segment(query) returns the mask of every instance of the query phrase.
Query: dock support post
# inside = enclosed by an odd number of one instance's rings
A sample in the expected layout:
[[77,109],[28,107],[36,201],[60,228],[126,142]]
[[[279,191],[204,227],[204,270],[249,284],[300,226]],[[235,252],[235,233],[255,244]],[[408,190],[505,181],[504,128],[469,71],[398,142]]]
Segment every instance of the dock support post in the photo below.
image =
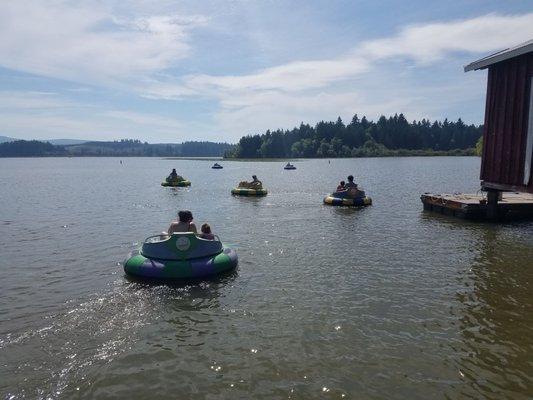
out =
[[500,196],[500,191],[491,189],[490,188],[487,192],[487,218],[492,220],[497,219],[498,215],[498,200]]

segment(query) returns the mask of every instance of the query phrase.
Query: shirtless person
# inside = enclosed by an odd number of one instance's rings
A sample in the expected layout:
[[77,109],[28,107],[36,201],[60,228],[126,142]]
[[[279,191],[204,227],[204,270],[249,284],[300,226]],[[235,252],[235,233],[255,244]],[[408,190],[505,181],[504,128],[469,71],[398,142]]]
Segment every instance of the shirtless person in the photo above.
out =
[[358,186],[355,182],[354,184],[354,179],[353,175],[349,175],[347,179],[348,179],[348,181],[345,185],[345,189],[348,190],[351,188],[353,188],[357,189]]
[[358,186],[355,182],[354,184],[354,179],[353,175],[349,175],[347,179],[348,179],[348,181],[345,185],[345,191],[347,192],[348,196],[348,197],[355,198],[357,197],[359,193]]
[[177,232],[192,232],[197,233],[197,229],[196,225],[192,222],[193,216],[191,212],[186,210],[184,211],[178,211],[178,221],[173,221],[168,229],[167,234],[170,235]]

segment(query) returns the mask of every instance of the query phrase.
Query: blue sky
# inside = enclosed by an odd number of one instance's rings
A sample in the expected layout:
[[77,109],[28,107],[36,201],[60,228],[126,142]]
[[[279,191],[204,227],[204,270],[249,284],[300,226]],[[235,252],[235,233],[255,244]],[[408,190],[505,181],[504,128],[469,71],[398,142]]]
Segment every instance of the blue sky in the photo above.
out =
[[297,1],[255,0],[209,1],[140,0],[104,1],[18,0],[4,3],[0,9],[0,135],[29,139],[74,138],[100,140],[135,138],[153,143],[192,140],[236,141],[244,134],[261,133],[268,129],[291,128],[304,122],[313,124],[321,120],[334,120],[340,115],[347,123],[355,113],[371,118],[403,112],[408,119],[462,119],[469,123],[479,123],[483,120],[486,71],[463,73],[463,66],[480,57],[533,38],[533,3],[529,1],[398,1],[394,0],[354,1]]

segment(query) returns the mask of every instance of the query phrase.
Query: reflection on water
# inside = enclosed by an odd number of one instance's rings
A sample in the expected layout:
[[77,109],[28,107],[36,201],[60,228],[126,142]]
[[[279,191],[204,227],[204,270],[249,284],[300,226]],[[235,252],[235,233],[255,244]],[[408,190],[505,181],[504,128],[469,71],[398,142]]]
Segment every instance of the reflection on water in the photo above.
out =
[[254,206],[268,205],[268,195],[266,196],[246,196],[232,195],[233,199],[240,204],[246,203],[251,205]]
[[2,369],[1,381],[7,390],[6,397],[10,394],[31,398],[61,395],[70,384],[84,385],[86,371],[113,359],[134,337],[130,336],[148,322],[146,308],[151,306],[143,297],[142,293],[134,290],[116,291],[104,297],[94,297],[82,303],[68,302],[59,313],[44,316],[41,327],[37,329],[29,329],[18,335],[7,334],[2,338],[1,349],[7,371]]
[[[102,297],[94,297],[83,303],[68,302],[61,313],[46,316],[44,326],[36,330],[29,330],[18,336],[7,334],[0,343],[0,350],[9,373],[2,376],[2,384],[7,388],[19,387],[18,391],[2,393],[8,397],[12,395],[33,398],[48,395],[69,397],[80,392],[92,393],[92,383],[87,376],[99,376],[109,363],[122,358],[142,360],[148,353],[158,356],[179,346],[200,346],[204,344],[204,336],[209,334],[209,326],[212,321],[211,310],[220,308],[218,289],[221,285],[229,285],[236,275],[217,281],[205,281],[194,286],[182,284],[168,285],[157,285],[141,283],[132,283],[123,289],[117,281],[114,292]],[[131,351],[144,331],[142,355]],[[33,391],[22,389],[14,383],[22,379],[25,387],[39,387]],[[157,323],[158,329],[151,328]],[[170,348],[165,342],[172,343]]]
[[460,389],[462,394],[473,397],[480,394],[487,398],[502,399],[500,398],[524,399],[531,398],[533,391],[533,335],[531,334],[533,325],[533,250],[531,237],[518,240],[508,237],[509,231],[516,228],[511,225],[501,230],[496,227],[491,227],[482,232],[478,243],[479,253],[467,274],[462,279],[465,288],[457,296],[462,305],[460,312],[460,328],[464,339],[460,350],[462,355],[458,363],[465,386]]
[[[420,192],[477,191],[478,158],[431,158],[316,160],[302,160],[295,171],[283,173],[283,162],[225,162],[223,171],[213,171],[209,161],[131,159],[118,169],[116,159],[64,159],[0,159],[1,206],[0,211],[0,398],[120,398],[137,399],[156,398],[351,398],[394,399],[528,398],[532,391],[533,269],[533,224],[477,224],[423,212],[419,197]],[[217,279],[176,285],[139,283],[124,277],[121,260],[145,238],[166,228],[179,209],[191,209],[198,225],[207,221],[226,244],[237,249],[240,258],[237,272]],[[324,206],[322,200],[346,174],[354,173],[375,204],[361,209]],[[255,172],[270,191],[262,198],[230,196],[232,186]],[[173,167],[193,182],[191,188],[161,188],[160,181]]]

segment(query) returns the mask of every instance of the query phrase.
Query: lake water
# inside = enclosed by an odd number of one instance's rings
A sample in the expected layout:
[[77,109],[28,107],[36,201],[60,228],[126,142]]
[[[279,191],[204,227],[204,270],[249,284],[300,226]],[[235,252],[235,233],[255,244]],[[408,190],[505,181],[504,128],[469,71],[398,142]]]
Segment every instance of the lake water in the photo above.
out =
[[[283,162],[222,162],[224,170],[211,170],[212,161],[167,160],[147,158],[102,158],[0,159],[0,395],[6,399],[172,398],[337,399],[530,399],[533,395],[533,222],[492,224],[467,222],[424,212],[419,197],[423,192],[475,192],[478,188],[479,158],[434,158],[337,159],[296,161],[296,171],[283,171]],[[239,251],[239,267],[233,275],[195,285],[157,286],[131,282],[125,278],[121,262],[144,238],[166,228],[179,209],[191,209],[198,225],[207,220],[222,240]],[[351,172],[374,200],[373,206],[361,210],[323,206],[323,197]],[[232,186],[256,173],[271,193],[265,198],[242,198],[230,196]],[[159,184],[173,167],[193,182],[190,188],[162,188]]]

